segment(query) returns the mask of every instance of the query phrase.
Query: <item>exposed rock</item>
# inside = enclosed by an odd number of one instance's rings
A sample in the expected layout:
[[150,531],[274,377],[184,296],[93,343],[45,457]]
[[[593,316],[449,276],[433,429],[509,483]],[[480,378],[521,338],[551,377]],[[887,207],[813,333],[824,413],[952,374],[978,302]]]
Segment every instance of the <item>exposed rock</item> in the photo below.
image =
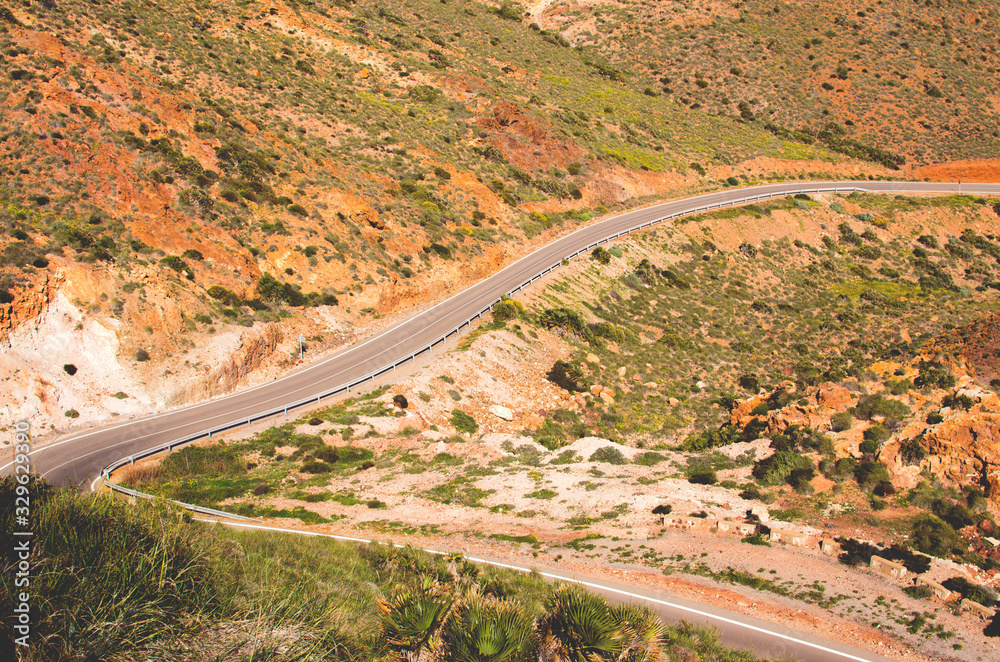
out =
[[818,406],[836,412],[842,411],[853,405],[853,397],[850,391],[843,387],[831,382],[827,382],[820,385],[815,395],[816,401]]
[[819,414],[811,408],[795,406],[791,406],[772,411],[768,418],[768,434],[781,434],[789,427],[793,425],[801,425],[816,429],[827,422],[828,418]]
[[536,414],[528,414],[523,417],[522,422],[523,426],[528,429],[535,429],[544,424],[544,419],[540,416]]
[[898,453],[898,443],[887,447],[881,456],[894,475],[905,475],[921,469],[929,469],[934,475],[955,486],[986,486],[986,495],[992,512],[1000,512],[1000,414],[969,412],[963,412],[948,418],[928,431],[924,437],[928,454],[919,467],[909,467],[904,465]]
[[617,371],[619,377],[624,377],[627,371],[627,366],[621,366]]
[[513,421],[514,417],[512,410],[510,408],[499,405],[494,405],[489,408],[491,413],[501,419],[507,421]]
[[604,388],[602,385],[596,384],[590,387],[590,393],[594,395],[598,397]]
[[608,390],[602,390],[600,394],[601,400],[608,404],[614,404],[615,400]]
[[275,324],[268,324],[261,329],[250,329],[241,335],[239,348],[224,364],[213,370],[198,383],[187,385],[172,395],[168,402],[175,403],[182,403],[213,396],[228,393],[238,387],[247,375],[257,368],[272,355],[283,337],[280,327]]
[[588,353],[586,357],[586,362],[593,364],[599,364],[600,363],[599,359],[596,355],[592,353]]

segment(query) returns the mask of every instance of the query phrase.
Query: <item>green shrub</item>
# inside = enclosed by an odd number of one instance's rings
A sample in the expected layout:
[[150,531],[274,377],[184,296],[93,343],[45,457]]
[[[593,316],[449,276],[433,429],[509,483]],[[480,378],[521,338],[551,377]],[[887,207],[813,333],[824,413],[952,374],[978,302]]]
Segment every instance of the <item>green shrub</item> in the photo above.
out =
[[944,388],[952,388],[955,384],[955,377],[949,367],[937,361],[931,361],[921,360],[918,365],[919,375],[914,381],[915,385],[919,387]]
[[933,556],[945,557],[953,551],[962,549],[961,540],[956,532],[949,524],[930,514],[925,514],[918,517],[914,522],[912,526],[909,540],[914,549]]
[[907,440],[901,444],[899,451],[900,457],[905,464],[910,465],[918,465],[927,456],[927,451],[921,438],[916,438]]
[[794,470],[799,469],[813,468],[812,460],[800,454],[790,451],[777,451],[771,456],[754,464],[752,475],[763,485],[775,485],[783,483],[789,478]]
[[303,472],[313,474],[324,474],[332,471],[332,467],[325,462],[317,460],[311,460],[303,463],[302,470]]
[[855,408],[854,415],[858,418],[864,420],[869,420],[874,416],[879,415],[888,420],[901,420],[911,415],[911,411],[909,407],[900,401],[884,398],[880,393],[861,397]]
[[976,584],[961,576],[955,576],[941,583],[946,588],[960,594],[963,599],[967,599],[986,606],[994,606],[998,600],[996,591],[988,587]]
[[593,462],[602,462],[617,465],[623,465],[628,463],[628,461],[620,450],[612,446],[605,446],[595,450],[590,457],[588,461]]
[[759,533],[755,533],[747,536],[741,539],[742,542],[753,545],[771,547],[770,543],[765,536]]
[[713,485],[717,483],[717,476],[715,471],[710,468],[699,468],[692,471],[691,472],[688,477],[688,482],[694,484],[709,485]]
[[831,431],[838,432],[850,429],[854,419],[854,415],[846,411],[835,414],[831,417]]
[[639,454],[634,460],[635,464],[643,466],[653,466],[661,462],[666,461],[667,458],[663,455],[659,453],[650,451]]
[[562,360],[557,360],[549,371],[546,376],[549,381],[566,390],[572,392],[582,392],[586,390],[586,386],[584,382],[584,376],[582,370],[577,366]]
[[474,434],[478,429],[478,424],[472,416],[459,409],[454,409],[450,419],[450,423],[457,431],[469,434]]
[[612,256],[612,254],[603,247],[599,246],[594,248],[591,254],[591,259],[595,260],[602,264],[606,265],[610,263]]
[[946,522],[953,528],[957,530],[976,523],[976,519],[973,514],[966,505],[959,503],[955,503],[945,499],[936,499],[932,505],[932,512],[942,520]]
[[861,488],[866,490],[874,488],[878,484],[882,482],[891,480],[891,476],[887,468],[881,462],[873,461],[866,461],[858,464],[854,471],[855,478]]

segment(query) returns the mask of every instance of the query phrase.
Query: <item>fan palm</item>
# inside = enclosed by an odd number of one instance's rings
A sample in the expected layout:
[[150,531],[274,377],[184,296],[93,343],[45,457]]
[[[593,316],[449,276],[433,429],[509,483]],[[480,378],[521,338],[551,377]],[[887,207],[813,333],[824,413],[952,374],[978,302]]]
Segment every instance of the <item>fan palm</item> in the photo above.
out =
[[448,643],[445,658],[448,662],[527,662],[533,658],[538,642],[538,638],[533,621],[518,602],[511,600],[496,600],[472,596],[456,609],[444,628],[444,640]]
[[379,598],[378,603],[382,621],[383,635],[389,646],[403,658],[412,662],[417,662],[424,650],[432,650],[434,646],[434,637],[442,623],[448,615],[452,600],[449,596],[445,595],[434,585],[426,585],[419,589],[396,590],[390,599]]
[[608,603],[603,597],[572,587],[562,587],[551,597],[547,606],[548,613],[543,624],[547,640],[552,646],[554,655],[570,662],[600,662],[616,660],[628,649],[630,638],[623,625],[617,622]]
[[623,630],[626,636],[625,648],[618,658],[624,662],[656,662],[662,659],[662,650],[660,645],[663,638],[664,627],[662,621],[648,608],[635,605],[622,605],[612,609],[612,617]]

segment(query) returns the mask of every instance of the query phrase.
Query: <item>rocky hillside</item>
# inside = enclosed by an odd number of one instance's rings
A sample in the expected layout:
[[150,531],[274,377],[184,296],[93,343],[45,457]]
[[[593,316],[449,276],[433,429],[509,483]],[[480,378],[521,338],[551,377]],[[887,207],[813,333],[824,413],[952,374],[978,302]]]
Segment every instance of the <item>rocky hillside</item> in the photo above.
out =
[[538,25],[600,56],[651,94],[705,113],[735,116],[775,133],[849,152],[877,147],[870,154],[889,163],[924,165],[960,159],[994,159],[990,171],[995,179],[1000,163],[996,160],[1000,139],[996,126],[1000,113],[999,54],[996,47],[1000,18],[996,5],[952,0],[925,3],[824,0],[809,3],[750,0],[729,3],[712,0],[654,3],[636,0],[565,2],[531,2],[531,15]]

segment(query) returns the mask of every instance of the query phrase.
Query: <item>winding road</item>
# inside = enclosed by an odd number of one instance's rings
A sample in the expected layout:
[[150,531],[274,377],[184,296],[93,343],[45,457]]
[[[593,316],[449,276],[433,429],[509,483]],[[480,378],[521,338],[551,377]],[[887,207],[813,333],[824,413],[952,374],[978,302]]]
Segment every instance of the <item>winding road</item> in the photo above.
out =
[[[44,446],[32,452],[33,469],[55,484],[84,485],[98,477],[106,466],[146,454],[170,442],[178,444],[271,415],[333,393],[418,356],[483,313],[504,294],[512,293],[559,265],[564,258],[573,257],[600,243],[675,217],[731,205],[800,193],[865,191],[875,193],[1000,195],[1000,184],[980,184],[832,181],[828,182],[800,182],[728,189],[647,207],[600,221],[547,244],[492,276],[425,311],[391,327],[372,338],[266,384],[211,401],[77,434]],[[645,600],[669,619],[706,620],[719,627],[727,645],[743,645],[761,651],[794,656],[804,660],[885,660],[878,657],[742,616],[662,596],[651,595],[634,589],[586,580],[587,587],[619,597]],[[0,468],[2,473],[10,469],[10,462]]]

